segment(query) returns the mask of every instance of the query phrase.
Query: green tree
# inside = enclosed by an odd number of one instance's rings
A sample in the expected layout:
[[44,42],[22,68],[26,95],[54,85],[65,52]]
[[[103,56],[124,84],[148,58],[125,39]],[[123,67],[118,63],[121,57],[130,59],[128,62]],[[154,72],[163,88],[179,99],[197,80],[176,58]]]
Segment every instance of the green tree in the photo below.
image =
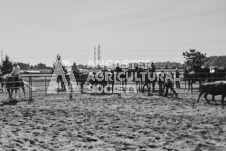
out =
[[37,64],[37,69],[45,69],[46,67],[46,65],[42,63],[38,63],[40,64]]
[[12,66],[13,68],[12,62],[9,57],[10,56],[6,55],[4,60],[2,62],[2,66],[1,70],[3,74],[6,74],[11,72],[12,70]]
[[28,62],[28,64],[20,62],[18,62],[18,64],[20,67],[20,69],[24,70],[28,70],[30,67]]
[[211,56],[208,58],[208,62],[207,60],[206,65],[211,66],[215,66],[222,67],[226,69],[226,56]]
[[204,54],[200,52],[195,50],[196,49],[190,49],[190,52],[183,52],[183,55],[185,59],[186,59],[185,64],[187,67],[191,67],[192,70],[196,71],[200,69],[203,64],[204,66],[204,63],[209,59],[206,57],[206,53],[204,53]]

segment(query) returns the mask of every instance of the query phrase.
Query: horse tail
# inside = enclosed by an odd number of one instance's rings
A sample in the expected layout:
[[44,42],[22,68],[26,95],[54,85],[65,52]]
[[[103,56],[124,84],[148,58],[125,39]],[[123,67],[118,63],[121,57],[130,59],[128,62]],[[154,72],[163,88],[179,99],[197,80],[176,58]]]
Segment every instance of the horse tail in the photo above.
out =
[[24,81],[23,80],[24,85],[28,87],[33,91],[37,90],[36,89],[36,88],[31,86],[28,82]]

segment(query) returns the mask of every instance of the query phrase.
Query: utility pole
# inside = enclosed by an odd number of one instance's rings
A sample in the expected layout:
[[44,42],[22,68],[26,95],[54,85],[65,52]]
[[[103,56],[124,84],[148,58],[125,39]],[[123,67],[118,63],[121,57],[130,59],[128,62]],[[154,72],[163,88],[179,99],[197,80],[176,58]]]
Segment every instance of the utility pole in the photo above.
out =
[[94,68],[96,68],[96,47],[94,45]]
[[98,46],[98,68],[100,65],[101,59],[101,55],[100,44]]

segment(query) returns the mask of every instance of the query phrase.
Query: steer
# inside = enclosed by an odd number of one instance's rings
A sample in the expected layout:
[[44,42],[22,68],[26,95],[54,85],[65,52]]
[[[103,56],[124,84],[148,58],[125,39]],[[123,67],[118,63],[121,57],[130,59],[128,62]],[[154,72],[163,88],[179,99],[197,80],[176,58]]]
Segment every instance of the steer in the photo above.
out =
[[204,97],[208,103],[210,103],[208,99],[207,100],[207,95],[210,94],[214,96],[217,95],[222,95],[222,104],[224,104],[224,99],[226,95],[226,81],[217,81],[213,82],[209,82],[205,83],[204,84],[200,86],[200,93],[197,101],[198,103],[200,98],[203,94],[204,92]]

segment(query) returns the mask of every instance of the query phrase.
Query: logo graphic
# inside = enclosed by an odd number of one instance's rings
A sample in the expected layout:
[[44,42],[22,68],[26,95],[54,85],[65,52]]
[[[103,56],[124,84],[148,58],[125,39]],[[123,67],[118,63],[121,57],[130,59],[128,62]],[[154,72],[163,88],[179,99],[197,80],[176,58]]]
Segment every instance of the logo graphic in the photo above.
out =
[[[89,82],[92,87],[89,87],[87,93],[101,93],[103,92],[108,93],[112,92],[108,90],[113,88],[115,92],[121,93],[121,86],[117,84],[111,88],[109,87],[110,83],[119,82],[159,82],[180,81],[180,78],[175,77],[174,72],[156,72],[152,68],[153,64],[151,61],[147,60],[143,62],[141,60],[137,60],[135,65],[134,62],[136,60],[124,60],[120,63],[117,59],[113,65],[114,68],[110,70],[109,66],[104,70],[100,70],[100,69],[95,71],[95,67],[90,69],[93,69],[93,73],[88,73],[88,74],[85,80]],[[80,86],[77,85],[76,79],[72,69],[72,66],[69,60],[62,60],[58,59],[55,64],[54,71],[49,85],[46,93],[57,93],[57,91],[60,88],[67,91],[69,93],[73,92],[77,93],[81,93]],[[128,84],[123,89],[124,92],[129,93],[133,92],[137,93],[135,84]],[[112,60],[108,60],[104,63],[103,59],[103,64],[108,65],[109,62],[113,62]],[[103,87],[102,84],[107,85],[106,87]],[[91,63],[90,66],[94,66]],[[133,63],[132,65],[128,63]]]
[[[66,60],[61,60],[63,61],[57,60],[56,64],[55,65],[54,72],[53,72],[51,80],[47,90],[47,93],[57,93],[57,91],[55,90],[59,89],[59,85],[62,87],[66,87],[65,88],[69,94],[73,88],[73,92],[78,92],[79,89],[76,83],[76,79],[75,78],[72,70],[70,65],[70,61]],[[64,66],[65,68],[64,70],[62,62],[66,65]],[[67,72],[68,73],[65,73],[65,69]],[[57,81],[59,84],[58,86]]]

